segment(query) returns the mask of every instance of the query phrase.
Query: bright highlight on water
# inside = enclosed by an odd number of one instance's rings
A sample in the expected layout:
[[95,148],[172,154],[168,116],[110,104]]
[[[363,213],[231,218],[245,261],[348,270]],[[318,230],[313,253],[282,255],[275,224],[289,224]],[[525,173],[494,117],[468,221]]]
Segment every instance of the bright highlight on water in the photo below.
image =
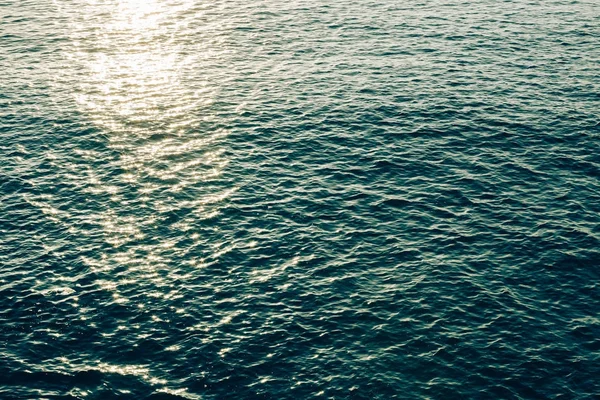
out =
[[0,399],[10,399],[531,399],[590,399],[600,396],[600,77],[600,3],[593,1],[365,1],[29,0],[0,2]]

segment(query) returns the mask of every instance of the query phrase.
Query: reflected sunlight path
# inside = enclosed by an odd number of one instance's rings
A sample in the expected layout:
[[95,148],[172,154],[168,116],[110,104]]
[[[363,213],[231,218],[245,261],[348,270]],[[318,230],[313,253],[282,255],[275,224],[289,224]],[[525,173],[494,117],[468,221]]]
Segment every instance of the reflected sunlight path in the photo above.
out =
[[[103,131],[117,156],[107,160],[118,173],[105,176],[91,164],[81,173],[87,176],[87,190],[91,196],[109,196],[108,207],[89,219],[102,223],[105,240],[114,250],[98,259],[85,260],[96,271],[109,273],[116,265],[129,267],[129,273],[122,279],[158,279],[157,266],[168,268],[179,241],[195,236],[194,227],[199,220],[216,217],[219,203],[226,199],[236,189],[224,188],[209,192],[205,189],[217,180],[228,163],[217,143],[227,132],[215,127],[210,107],[218,89],[206,76],[198,76],[199,65],[207,53],[218,53],[209,40],[190,39],[188,24],[200,10],[196,10],[192,1],[116,0],[110,1],[89,1],[77,10],[66,10],[73,18],[71,32],[74,46],[68,56],[78,69],[79,81],[75,96],[81,112]],[[127,301],[118,290],[119,284],[111,273],[109,278],[118,301]],[[94,161],[104,156],[83,148],[80,155]],[[181,216],[167,226],[163,225],[165,220],[171,221],[170,212]],[[143,276],[132,277],[134,270]]]
[[76,148],[82,162],[68,167],[81,180],[89,201],[98,205],[78,225],[68,227],[76,235],[99,235],[81,226],[99,226],[104,250],[81,258],[96,278],[98,290],[111,292],[114,303],[130,303],[142,309],[150,302],[167,302],[179,296],[177,287],[206,262],[197,248],[206,247],[220,248],[222,243],[205,243],[199,228],[202,221],[218,218],[220,205],[237,189],[218,180],[228,163],[219,142],[227,133],[217,121],[211,107],[219,88],[209,66],[219,62],[225,52],[219,49],[219,37],[210,35],[210,28],[189,26],[197,21],[205,9],[191,1],[129,0],[91,0],[79,3],[55,1],[60,14],[70,21],[69,32],[73,46],[66,52],[72,68],[66,71],[65,82],[79,82],[77,87],[72,88],[80,112],[100,130],[107,143],[107,149]]

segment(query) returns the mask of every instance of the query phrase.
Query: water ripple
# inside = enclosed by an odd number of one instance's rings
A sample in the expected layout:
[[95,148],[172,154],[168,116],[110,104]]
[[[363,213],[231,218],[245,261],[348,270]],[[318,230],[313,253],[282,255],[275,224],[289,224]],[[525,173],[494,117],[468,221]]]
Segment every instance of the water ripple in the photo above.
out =
[[600,8],[594,1],[494,2],[340,1],[263,2],[168,0],[57,0],[0,4],[0,135],[0,291],[4,306],[0,310],[0,397],[8,399],[437,398],[593,398],[599,394],[600,326],[599,316],[600,182],[598,45]]

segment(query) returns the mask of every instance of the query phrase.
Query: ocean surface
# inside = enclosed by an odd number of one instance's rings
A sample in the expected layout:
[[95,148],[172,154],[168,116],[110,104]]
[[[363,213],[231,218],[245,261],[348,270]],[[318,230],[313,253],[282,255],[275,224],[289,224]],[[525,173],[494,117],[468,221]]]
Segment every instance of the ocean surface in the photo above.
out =
[[0,0],[0,399],[129,399],[599,399],[600,393],[600,1],[413,0]]

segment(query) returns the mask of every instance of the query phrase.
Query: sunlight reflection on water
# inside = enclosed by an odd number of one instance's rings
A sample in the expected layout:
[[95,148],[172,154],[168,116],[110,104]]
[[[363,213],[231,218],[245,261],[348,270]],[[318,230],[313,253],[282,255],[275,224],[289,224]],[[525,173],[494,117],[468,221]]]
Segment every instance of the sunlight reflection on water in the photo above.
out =
[[[218,89],[207,77],[185,77],[186,65],[194,65],[197,70],[204,51],[213,51],[202,42],[193,41],[179,28],[194,12],[194,2],[120,0],[116,1],[88,1],[75,12],[62,3],[58,8],[71,20],[70,33],[75,44],[67,56],[77,72],[75,97],[79,110],[105,134],[109,148],[115,155],[107,161],[119,175],[108,178],[91,162],[83,165],[79,173],[86,177],[86,192],[96,198],[108,198],[97,215],[89,215],[89,220],[101,225],[107,249],[101,257],[81,257],[87,266],[99,275],[109,277],[113,285],[107,287],[99,278],[97,286],[112,293],[116,303],[128,303],[127,293],[119,288],[130,285],[131,280],[150,284],[151,288],[143,291],[145,298],[172,298],[165,275],[158,272],[168,270],[178,255],[189,250],[189,238],[195,246],[203,240],[197,232],[199,220],[216,218],[219,213],[219,205],[236,191],[236,187],[221,187],[210,190],[210,184],[217,182],[228,162],[217,143],[228,134],[223,128],[211,128],[206,122],[212,120],[211,105]],[[82,149],[78,154],[93,161],[98,155]],[[115,276],[115,269],[123,267],[128,271]],[[174,222],[166,216],[180,215]],[[200,265],[204,262],[199,258],[195,263]]]
[[[213,128],[211,107],[218,88],[200,66],[207,52],[216,53],[205,42],[190,38],[182,27],[195,14],[193,1],[130,0],[90,1],[78,5],[56,2],[57,9],[70,20],[69,32],[74,45],[66,54],[72,68],[66,70],[65,82],[78,82],[72,90],[79,111],[101,131],[107,142],[107,150],[75,149],[82,162],[73,168],[73,175],[84,178],[84,192],[102,205],[83,222],[100,227],[104,250],[93,256],[81,256],[82,261],[96,277],[95,286],[102,292],[109,294],[111,303],[117,305],[132,305],[142,313],[148,313],[147,305],[159,302],[167,304],[181,298],[177,287],[190,273],[179,273],[183,254],[187,265],[201,269],[206,260],[189,252],[207,243],[198,231],[202,220],[218,218],[220,205],[236,191],[235,187],[217,184],[228,162],[219,143],[228,133],[222,128]],[[97,368],[102,372],[137,376],[155,386],[159,392],[193,398],[184,388],[172,388],[166,380],[155,377],[146,366],[115,366],[103,364]],[[118,173],[107,176],[96,164],[100,159]],[[69,226],[73,234],[93,235],[82,228]],[[117,335],[136,326],[118,326],[112,333]],[[190,70],[203,72],[204,76],[184,76]],[[151,318],[153,324],[166,323],[161,318]],[[224,243],[211,243],[219,249]]]

